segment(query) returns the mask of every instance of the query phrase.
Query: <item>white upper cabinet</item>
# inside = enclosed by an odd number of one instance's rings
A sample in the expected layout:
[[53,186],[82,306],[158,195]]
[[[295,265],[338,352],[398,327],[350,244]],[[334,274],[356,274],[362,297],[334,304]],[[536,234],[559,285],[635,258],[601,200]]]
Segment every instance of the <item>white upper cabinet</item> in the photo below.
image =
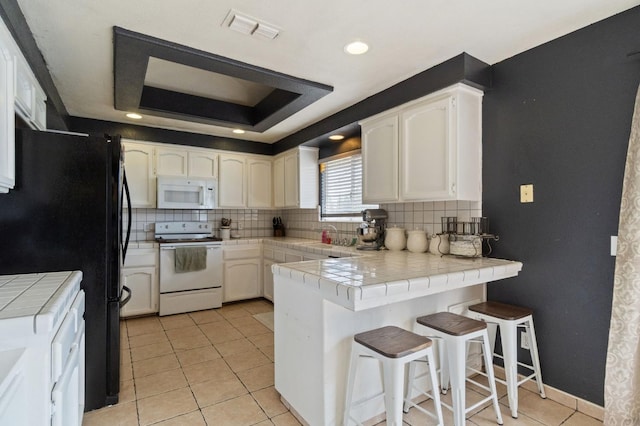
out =
[[165,147],[158,147],[156,151],[156,169],[157,175],[164,176],[179,176],[184,177],[188,176],[188,150],[186,149]]
[[247,174],[248,190],[247,207],[252,208],[268,208],[272,207],[272,163],[269,159],[247,158]]
[[401,131],[400,150],[402,154],[400,180],[400,190],[403,200],[422,200],[426,198],[448,199],[455,198],[454,175],[456,166],[455,150],[456,146],[451,134],[451,113],[453,98],[448,97],[443,99],[412,107],[405,110],[401,113]]
[[285,207],[285,175],[284,162],[285,160],[284,155],[276,158],[273,162],[273,203],[274,207]]
[[190,177],[218,178],[218,154],[214,152],[202,150],[204,151],[188,151],[188,173]]
[[127,180],[131,196],[131,208],[156,208],[156,175],[155,170],[154,147],[153,145],[137,143],[123,139],[125,169],[127,176]]
[[298,152],[294,151],[284,156],[284,174],[285,178],[284,183],[284,191],[285,207],[297,207],[299,204],[299,165]]
[[242,208],[246,207],[246,193],[247,189],[246,180],[246,165],[245,156],[240,155],[222,154],[219,159],[219,207],[224,208]]
[[257,156],[236,154],[220,154],[219,161],[219,208],[272,208],[272,162],[270,158]]
[[363,203],[373,203],[393,201],[398,200],[399,179],[398,172],[399,134],[397,113],[386,117],[382,117],[362,128],[363,188]]
[[363,172],[364,179],[363,201],[367,203],[405,201],[466,200],[480,201],[482,193],[481,164],[482,156],[481,131],[482,92],[462,84],[453,86],[361,122],[362,130]]
[[14,59],[9,50],[5,45],[4,39],[0,39],[0,193],[5,193],[14,188],[15,182],[15,130],[14,105],[12,100],[14,96]]
[[31,129],[46,130],[46,96],[26,62],[22,56],[16,56],[15,77],[14,84],[15,82],[15,111],[28,125]]
[[16,69],[15,84],[15,105],[16,111],[19,115],[28,119],[32,116],[34,110],[35,92],[35,88],[28,73],[26,64],[19,60],[15,68]]
[[280,207],[307,208],[317,208],[319,194],[318,183],[318,148],[298,147],[277,156],[273,163],[274,167],[274,178],[273,182],[274,188],[274,207]]
[[0,18],[0,193],[6,193],[15,187],[15,115],[18,114],[30,128],[42,130],[46,129],[46,96],[28,65],[21,51],[2,20]]

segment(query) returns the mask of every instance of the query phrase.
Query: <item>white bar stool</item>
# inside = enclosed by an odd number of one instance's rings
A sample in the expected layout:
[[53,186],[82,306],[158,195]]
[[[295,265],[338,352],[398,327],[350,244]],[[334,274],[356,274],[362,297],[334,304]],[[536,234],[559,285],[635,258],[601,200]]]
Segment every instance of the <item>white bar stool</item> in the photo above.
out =
[[[464,426],[466,414],[470,411],[492,400],[496,416],[497,422],[500,426],[503,422],[498,402],[495,380],[486,323],[448,312],[441,312],[417,318],[417,328],[423,327],[420,333],[432,338],[437,338],[441,365],[441,384],[444,393],[447,389],[450,380],[452,391],[452,407],[442,402],[443,406],[453,411],[455,426]],[[466,378],[467,364],[467,342],[481,342],[489,388]],[[490,395],[477,403],[467,408],[465,383],[468,380],[490,392]],[[410,375],[409,381],[410,385],[412,378]]]
[[[347,385],[343,425],[347,426],[350,420],[354,420],[358,425],[362,424],[350,416],[351,409],[363,404],[375,398],[384,396],[387,421],[387,425],[402,426],[403,403],[416,406],[409,400],[410,394],[405,398],[404,393],[405,365],[419,359],[424,359],[428,362],[432,389],[431,395],[423,392],[434,400],[436,413],[434,414],[418,407],[422,411],[437,419],[439,425],[444,425],[441,408],[431,340],[427,338],[395,326],[388,326],[377,329],[356,334],[352,343],[352,347]],[[382,362],[383,384],[383,392],[352,404],[353,389],[356,376],[359,357],[372,357]]]
[[[498,302],[489,301],[468,307],[470,317],[481,320],[499,326],[502,345],[503,357],[495,353],[493,355],[504,360],[506,381],[495,379],[507,386],[509,404],[512,417],[517,419],[518,413],[518,387],[528,380],[536,379],[538,390],[542,398],[546,398],[543,385],[535,331],[532,318],[533,310],[529,308],[505,304]],[[518,328],[524,328],[529,334],[529,348],[532,365],[518,362],[518,345],[517,332]],[[518,365],[529,370],[533,373],[518,382]],[[494,330],[490,335],[491,349],[495,347],[496,334]]]

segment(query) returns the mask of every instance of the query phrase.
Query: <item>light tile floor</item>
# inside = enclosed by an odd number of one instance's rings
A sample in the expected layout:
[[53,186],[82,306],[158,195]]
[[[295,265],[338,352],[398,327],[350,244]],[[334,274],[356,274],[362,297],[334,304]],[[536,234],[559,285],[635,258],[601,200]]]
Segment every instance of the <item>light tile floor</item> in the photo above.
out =
[[[218,426],[235,425],[285,426],[300,424],[281,402],[274,386],[274,350],[273,333],[251,315],[272,311],[274,306],[264,299],[225,305],[219,309],[162,317],[155,316],[121,321],[121,385],[120,402],[116,405],[85,413],[83,426],[106,425]],[[589,426],[603,423],[549,399],[543,400],[535,393],[522,389],[519,394],[520,406],[518,419],[511,418],[506,401],[506,388],[499,384],[500,404],[505,425]],[[496,425],[493,409],[490,405],[467,418],[467,425]],[[413,408],[403,419],[406,425],[430,425],[435,423]],[[467,396],[470,403],[481,398],[479,390],[469,385]],[[445,409],[445,425],[452,425],[452,414]],[[431,402],[422,403],[428,408]],[[450,395],[445,395],[444,400],[450,399]]]

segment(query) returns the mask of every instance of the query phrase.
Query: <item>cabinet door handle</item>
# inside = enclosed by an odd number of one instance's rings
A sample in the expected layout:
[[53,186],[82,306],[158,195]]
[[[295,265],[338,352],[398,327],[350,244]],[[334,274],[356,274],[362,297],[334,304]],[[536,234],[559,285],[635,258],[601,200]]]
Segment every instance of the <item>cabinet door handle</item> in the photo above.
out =
[[451,191],[452,193],[456,193],[456,185],[455,183],[451,185]]

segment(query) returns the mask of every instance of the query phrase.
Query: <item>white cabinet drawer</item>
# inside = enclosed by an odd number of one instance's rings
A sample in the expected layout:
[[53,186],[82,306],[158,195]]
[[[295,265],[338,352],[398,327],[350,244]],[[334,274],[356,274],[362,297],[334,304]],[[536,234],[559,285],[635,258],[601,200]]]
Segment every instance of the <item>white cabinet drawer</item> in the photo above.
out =
[[75,332],[80,328],[80,324],[83,320],[85,309],[85,293],[82,289],[77,296],[70,309],[73,314],[74,312],[75,320]]
[[52,349],[52,381],[55,382],[59,377],[68,358],[78,331],[81,327],[81,323],[83,319],[85,303],[85,295],[84,291],[80,291],[76,297],[62,323],[52,342],[51,351]]
[[223,259],[226,260],[244,259],[251,258],[261,257],[261,249],[260,245],[251,246],[233,247],[228,248],[224,246],[223,253]]
[[129,250],[127,253],[124,264],[125,268],[133,267],[152,266],[156,267],[157,263],[158,250],[154,249],[137,249],[135,250]]
[[52,343],[52,382],[55,382],[61,374],[64,366],[71,351],[75,336],[76,328],[76,314],[71,310],[66,316]]

